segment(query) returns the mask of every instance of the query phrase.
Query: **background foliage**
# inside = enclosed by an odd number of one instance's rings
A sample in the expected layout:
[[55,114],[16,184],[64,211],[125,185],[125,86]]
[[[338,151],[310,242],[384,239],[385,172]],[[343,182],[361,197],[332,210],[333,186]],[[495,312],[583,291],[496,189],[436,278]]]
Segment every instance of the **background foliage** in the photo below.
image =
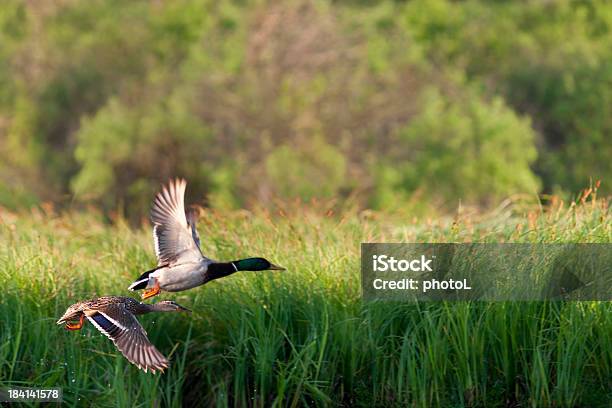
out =
[[49,200],[67,203],[94,203],[108,210],[123,209],[130,215],[142,215],[159,183],[174,175],[189,177],[191,194],[215,207],[248,207],[274,199],[355,198],[361,206],[386,209],[405,205],[416,195],[443,206],[455,206],[458,200],[485,206],[514,193],[573,192],[595,180],[612,178],[612,133],[612,7],[608,2],[566,0],[505,2],[417,0],[407,2],[243,1],[180,0],[172,1],[61,0],[56,2],[7,0],[0,9],[0,205],[12,207]]

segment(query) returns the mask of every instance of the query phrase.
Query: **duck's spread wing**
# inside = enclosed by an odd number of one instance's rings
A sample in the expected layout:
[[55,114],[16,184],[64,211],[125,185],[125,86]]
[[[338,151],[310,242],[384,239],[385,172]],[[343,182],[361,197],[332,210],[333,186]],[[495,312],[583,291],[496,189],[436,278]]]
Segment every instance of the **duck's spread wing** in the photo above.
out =
[[191,208],[186,211],[186,219],[188,226],[191,230],[192,237],[197,247],[201,250],[200,245],[200,237],[198,233],[196,225],[197,217],[197,209]]
[[155,250],[159,265],[170,265],[182,263],[197,262],[202,259],[202,255],[192,235],[192,231],[187,223],[185,214],[184,199],[186,184],[185,180],[178,179],[171,182],[156,195],[151,212],[151,217],[154,227],[153,231],[154,237]]
[[168,360],[148,340],[146,332],[135,317],[123,307],[118,305],[111,305],[104,309],[104,311],[94,311],[86,313],[86,317],[98,330],[111,339],[118,349],[129,361],[145,371],[151,370],[153,373],[157,370],[163,370],[168,367]]

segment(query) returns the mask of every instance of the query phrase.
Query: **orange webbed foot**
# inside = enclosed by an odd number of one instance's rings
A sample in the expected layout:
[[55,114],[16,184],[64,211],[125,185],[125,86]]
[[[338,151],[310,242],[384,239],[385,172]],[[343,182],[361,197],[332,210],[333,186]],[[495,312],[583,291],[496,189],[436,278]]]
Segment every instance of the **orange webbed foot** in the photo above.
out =
[[141,297],[142,300],[144,300],[157,295],[161,292],[161,289],[159,285],[159,282],[156,280],[153,288],[144,291]]
[[83,313],[80,317],[79,322],[75,324],[67,323],[66,322],[65,328],[68,330],[74,331],[75,330],[79,330],[83,327],[85,315]]

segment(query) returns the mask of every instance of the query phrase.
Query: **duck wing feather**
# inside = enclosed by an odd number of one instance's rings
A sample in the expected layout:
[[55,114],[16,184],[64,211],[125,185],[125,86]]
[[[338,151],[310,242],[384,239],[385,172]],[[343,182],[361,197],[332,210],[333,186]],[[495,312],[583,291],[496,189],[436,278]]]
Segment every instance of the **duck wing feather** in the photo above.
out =
[[153,230],[155,250],[159,265],[165,265],[170,266],[174,265],[201,261],[203,256],[196,242],[200,237],[193,233],[194,225],[190,229],[185,214],[184,200],[186,185],[186,180],[178,179],[168,183],[155,197],[151,213],[151,219],[154,226]]
[[124,306],[117,304],[107,306],[102,309],[87,311],[85,314],[88,320],[102,333],[111,339],[120,352],[131,362],[146,372],[150,369],[153,373],[158,370],[162,371],[169,366],[167,358],[152,345],[147,336],[147,334],[134,315],[127,310]]
[[186,211],[186,219],[187,223],[191,230],[192,236],[193,239],[197,247],[201,252],[200,243],[200,237],[196,227],[197,215],[197,210],[193,208],[191,208]]

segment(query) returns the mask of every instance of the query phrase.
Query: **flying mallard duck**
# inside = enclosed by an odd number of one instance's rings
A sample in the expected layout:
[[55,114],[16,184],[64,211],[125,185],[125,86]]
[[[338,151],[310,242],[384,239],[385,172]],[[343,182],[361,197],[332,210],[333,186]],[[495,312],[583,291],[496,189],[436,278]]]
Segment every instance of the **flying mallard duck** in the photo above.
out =
[[141,298],[146,299],[158,294],[163,290],[171,292],[183,291],[232,274],[241,271],[285,270],[263,258],[250,258],[229,262],[217,262],[202,256],[199,245],[199,236],[196,229],[194,213],[190,212],[187,220],[184,204],[186,181],[181,178],[171,182],[156,195],[151,213],[153,228],[155,251],[158,261],[158,267],[145,272],[134,282],[129,286],[129,290],[137,290],[146,289]]
[[[107,296],[84,301],[71,305],[57,322],[57,324],[65,324],[66,330],[81,330],[85,317],[101,332],[112,340],[121,353],[132,363],[145,371],[150,370],[154,373],[157,369],[163,371],[168,366],[168,360],[149,342],[146,332],[135,317],[137,315],[154,312],[190,311],[172,301],[164,301],[153,304],[145,304],[128,297]],[[77,320],[79,323],[70,323]]]

